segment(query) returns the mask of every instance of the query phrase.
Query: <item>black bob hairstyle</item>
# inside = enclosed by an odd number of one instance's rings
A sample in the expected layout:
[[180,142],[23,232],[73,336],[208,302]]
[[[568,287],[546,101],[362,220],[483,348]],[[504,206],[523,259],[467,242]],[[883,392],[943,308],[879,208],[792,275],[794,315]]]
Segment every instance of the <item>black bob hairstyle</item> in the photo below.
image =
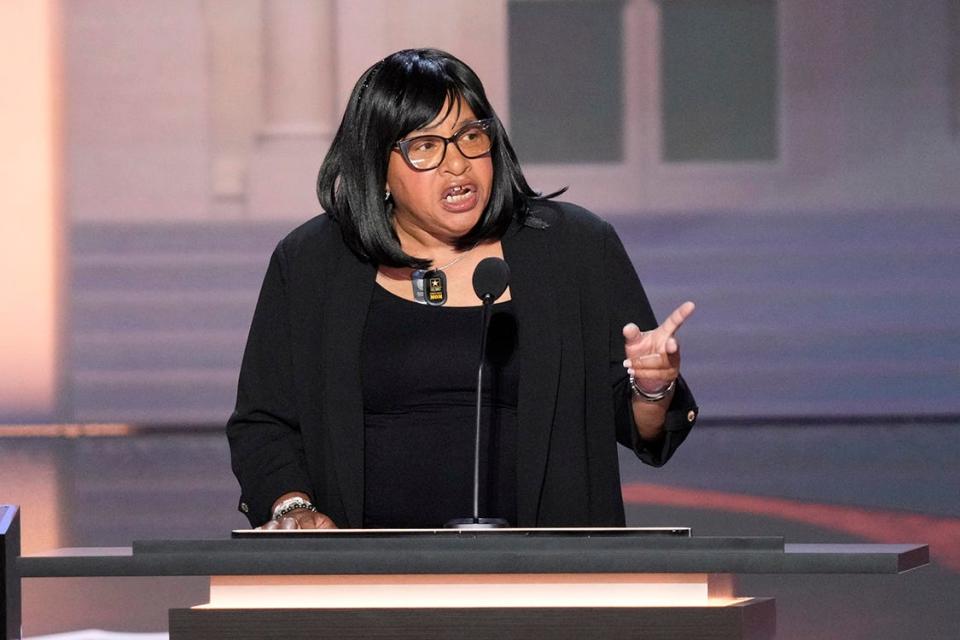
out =
[[457,242],[458,248],[465,249],[482,240],[501,237],[513,218],[524,222],[532,201],[556,196],[563,191],[541,196],[528,185],[503,126],[489,102],[479,78],[465,63],[448,53],[433,49],[411,49],[393,53],[375,64],[362,74],[353,89],[341,123],[319,172],[317,194],[323,209],[336,219],[350,248],[362,258],[384,266],[429,268],[429,260],[408,255],[402,249],[392,223],[392,204],[385,196],[386,175],[391,149],[396,142],[411,132],[427,125],[437,117],[447,100],[451,109],[464,99],[479,119],[491,118],[493,180],[489,201],[477,224]]

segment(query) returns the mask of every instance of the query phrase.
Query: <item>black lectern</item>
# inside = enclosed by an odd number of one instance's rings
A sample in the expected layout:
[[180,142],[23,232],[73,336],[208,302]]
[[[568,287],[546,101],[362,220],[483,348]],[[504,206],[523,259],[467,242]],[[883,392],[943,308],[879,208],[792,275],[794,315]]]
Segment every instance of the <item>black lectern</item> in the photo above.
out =
[[[731,576],[738,573],[899,573],[928,563],[926,545],[784,544],[782,538],[691,537],[683,530],[638,531],[629,529],[444,531],[440,532],[288,532],[220,540],[135,542],[131,548],[58,550],[50,553],[20,557],[16,529],[9,526],[3,534],[6,638],[15,638],[10,623],[20,615],[14,586],[24,577],[140,576],[210,575],[210,601],[192,608],[170,610],[170,640],[272,638],[525,638],[642,638],[769,639],[775,634],[775,611],[773,599],[735,596]],[[0,522],[16,522],[16,509],[8,506],[0,515]]]

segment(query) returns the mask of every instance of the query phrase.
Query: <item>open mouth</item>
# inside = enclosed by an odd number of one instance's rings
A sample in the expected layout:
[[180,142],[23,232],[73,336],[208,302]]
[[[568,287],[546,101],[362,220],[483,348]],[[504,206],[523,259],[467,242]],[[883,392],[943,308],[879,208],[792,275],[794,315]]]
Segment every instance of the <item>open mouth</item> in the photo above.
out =
[[450,204],[457,204],[465,202],[471,199],[475,193],[475,190],[473,186],[468,184],[469,185],[456,185],[445,190],[442,195],[443,200]]

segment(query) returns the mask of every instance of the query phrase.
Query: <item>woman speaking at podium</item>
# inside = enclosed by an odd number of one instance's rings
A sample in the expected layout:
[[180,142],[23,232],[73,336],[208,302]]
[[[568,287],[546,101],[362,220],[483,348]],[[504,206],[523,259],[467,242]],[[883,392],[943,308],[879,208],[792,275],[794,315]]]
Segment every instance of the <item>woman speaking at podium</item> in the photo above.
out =
[[473,70],[448,53],[426,49],[398,51],[373,65],[359,78],[319,175],[318,196],[324,212],[298,227],[277,245],[267,269],[243,358],[235,410],[227,425],[233,468],[241,487],[240,509],[255,528],[436,528],[471,511],[474,473],[474,438],[480,307],[471,279],[484,258],[501,258],[509,265],[510,283],[492,306],[486,341],[482,412],[479,512],[520,527],[624,525],[616,443],[630,447],[647,464],[662,466],[688,434],[698,414],[694,400],[679,373],[678,329],[694,308],[685,302],[658,325],[633,267],[612,227],[586,210],[537,193],[527,184],[505,131]]

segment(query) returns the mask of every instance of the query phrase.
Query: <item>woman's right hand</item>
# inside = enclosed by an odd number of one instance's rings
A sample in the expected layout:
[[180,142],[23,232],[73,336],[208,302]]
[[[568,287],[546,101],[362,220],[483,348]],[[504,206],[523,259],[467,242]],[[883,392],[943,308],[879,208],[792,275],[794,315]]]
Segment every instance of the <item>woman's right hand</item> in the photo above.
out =
[[[278,519],[272,519],[256,529],[271,530],[281,529],[285,530],[300,529],[334,529],[338,528],[330,517],[313,509],[299,508],[288,512]],[[290,492],[281,496],[273,503],[272,510],[275,513],[285,501],[298,499],[307,504],[312,504],[309,494],[301,492]]]
[[336,529],[337,527],[333,520],[328,516],[324,514],[306,509],[297,509],[286,514],[279,520],[271,520],[257,529],[270,530],[281,529],[285,530],[298,529]]

